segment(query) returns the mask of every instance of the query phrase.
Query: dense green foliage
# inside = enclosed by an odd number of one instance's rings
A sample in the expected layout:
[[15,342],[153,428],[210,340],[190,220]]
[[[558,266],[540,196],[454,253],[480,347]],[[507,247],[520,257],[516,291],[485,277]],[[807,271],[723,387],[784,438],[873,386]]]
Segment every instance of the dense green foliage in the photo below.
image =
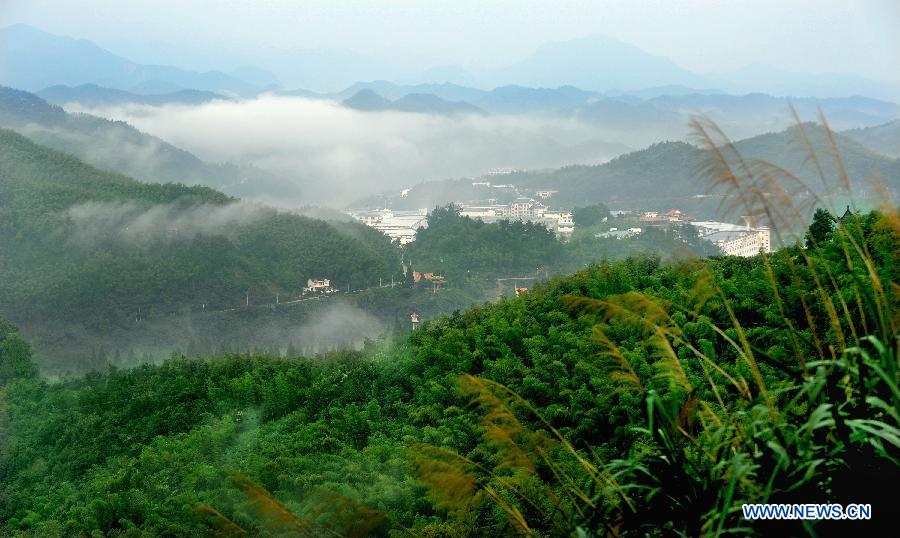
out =
[[[872,502],[875,522],[884,522],[891,501],[877,492],[897,482],[899,449],[885,436],[859,428],[891,421],[898,402],[862,357],[896,353],[896,296],[887,287],[888,314],[847,296],[848,315],[835,327],[815,283],[814,271],[828,270],[847,293],[875,277],[884,282],[898,282],[900,236],[887,220],[873,213],[857,220],[848,235],[833,235],[817,246],[815,259],[797,247],[764,258],[726,258],[664,265],[652,257],[598,265],[568,277],[558,278],[522,296],[431,321],[405,339],[315,361],[241,355],[199,360],[174,359],[161,365],[109,371],[58,383],[15,381],[3,393],[0,520],[4,534],[86,534],[98,528],[108,534],[203,534],[226,519],[253,532],[267,524],[257,491],[235,486],[227,474],[238,470],[270,492],[299,518],[310,517],[323,490],[367,504],[390,518],[379,533],[404,527],[429,535],[510,534],[524,525],[538,533],[605,534],[611,527],[627,534],[766,532],[766,525],[744,522],[722,502],[814,502]],[[606,486],[591,491],[595,508],[576,509],[560,470],[591,488],[575,453],[627,489],[630,505]],[[887,346],[878,349],[860,338],[831,366],[795,362],[795,356],[818,358],[818,348],[842,350],[841,338],[850,339],[851,325],[867,328]],[[874,272],[842,253],[847,236],[864,243]],[[736,430],[746,441],[729,445],[717,464],[702,450],[730,440]],[[678,336],[668,353],[647,323]],[[896,354],[879,367],[896,383]],[[715,417],[733,429],[709,440]],[[191,507],[197,502],[219,511],[214,521]],[[498,395],[499,382],[524,400]],[[477,375],[482,381],[459,382],[459,374]],[[564,503],[555,511],[548,488]],[[782,523],[791,535],[806,532]],[[490,490],[506,504],[491,501]],[[709,363],[689,349],[696,346]]]
[[16,328],[4,319],[0,318],[0,387],[15,380],[28,380],[36,378],[38,374],[37,365],[32,361],[30,345],[23,339]]
[[572,214],[574,224],[578,227],[587,227],[596,226],[609,219],[610,215],[609,209],[603,204],[597,204],[586,206],[578,206],[573,209]]
[[428,216],[428,227],[418,232],[416,241],[408,246],[406,255],[413,268],[418,271],[442,274],[456,280],[465,279],[467,275],[515,276],[519,273],[533,274],[539,266],[548,265],[560,257],[564,247],[544,225],[528,221],[502,221],[495,223],[486,223],[478,219],[460,216],[458,206],[436,207]]
[[428,217],[428,227],[419,231],[416,241],[407,247],[406,259],[415,271],[439,274],[449,277],[451,285],[471,287],[486,279],[509,277],[530,277],[574,271],[601,260],[619,260],[634,254],[665,257],[681,253],[697,256],[713,256],[720,253],[717,247],[699,239],[695,228],[687,225],[677,225],[667,228],[649,227],[640,235],[624,239],[597,237],[598,223],[610,213],[601,205],[584,208],[593,224],[576,231],[575,236],[568,241],[560,241],[543,224],[526,221],[502,221],[491,223],[459,215],[459,207],[452,205],[436,208]]
[[72,157],[34,144],[11,131],[0,130],[0,283],[0,312],[30,332],[33,325],[76,321],[81,328],[102,331],[137,321],[186,312],[232,308],[246,303],[246,292],[257,301],[273,302],[277,293],[283,298],[295,298],[308,278],[330,277],[338,287],[364,288],[400,275],[399,254],[384,235],[356,223],[330,223],[241,203],[211,189],[173,184],[148,184],[93,168]]

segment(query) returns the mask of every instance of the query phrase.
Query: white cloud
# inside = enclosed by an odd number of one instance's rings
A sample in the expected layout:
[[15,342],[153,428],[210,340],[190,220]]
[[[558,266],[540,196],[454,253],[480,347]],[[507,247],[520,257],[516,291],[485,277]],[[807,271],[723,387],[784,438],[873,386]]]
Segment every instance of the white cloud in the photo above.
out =
[[254,222],[272,211],[251,203],[239,202],[223,205],[202,204],[185,207],[174,204],[161,204],[148,207],[139,206],[131,202],[88,202],[71,207],[68,211],[68,218],[73,241],[82,244],[91,244],[101,241],[114,241],[140,245],[147,245],[154,242],[190,239],[199,235],[228,235],[238,226]]
[[[447,177],[476,176],[498,167],[531,168],[555,167],[576,162],[602,162],[616,155],[597,140],[618,140],[618,136],[595,125],[558,117],[465,115],[451,116],[397,112],[362,112],[328,101],[268,95],[246,101],[218,101],[197,106],[173,105],[158,107],[131,105],[97,109],[68,108],[123,121],[192,152],[207,161],[251,164],[305,186],[305,202],[343,204],[365,195]],[[276,194],[261,192],[260,197]]]

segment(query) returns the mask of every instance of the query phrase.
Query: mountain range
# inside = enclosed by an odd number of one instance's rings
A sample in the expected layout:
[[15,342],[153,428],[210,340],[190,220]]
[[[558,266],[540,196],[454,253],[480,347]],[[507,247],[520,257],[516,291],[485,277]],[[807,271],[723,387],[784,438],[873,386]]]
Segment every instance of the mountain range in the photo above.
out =
[[52,35],[29,26],[19,24],[0,29],[0,83],[14,87],[35,91],[56,85],[76,86],[88,83],[140,93],[164,93],[187,89],[221,92],[236,95],[248,95],[260,90],[256,86],[220,71],[195,72],[165,65],[147,65],[139,64],[102,48],[89,40]]
[[[93,84],[140,93],[166,93],[184,89],[211,91],[231,96],[245,96],[272,89],[302,88],[321,93],[331,93],[361,80],[391,79],[420,83],[448,83],[485,88],[514,85],[556,88],[569,85],[600,92],[641,92],[648,88],[685,87],[707,93],[726,91],[733,93],[765,92],[783,96],[807,96],[830,97],[862,95],[891,100],[900,100],[900,84],[837,74],[805,74],[789,72],[764,65],[750,65],[729,73],[710,75],[697,74],[680,67],[667,58],[650,54],[637,47],[603,36],[590,36],[572,40],[545,44],[517,63],[481,72],[472,72],[459,65],[437,66],[421,71],[412,71],[360,53],[338,49],[268,49],[253,57],[239,55],[232,60],[232,70],[191,70],[153,63],[139,63],[105,49],[88,40],[54,35],[26,25],[17,24],[0,30],[0,83],[36,92],[50,86]],[[219,51],[203,55],[206,65],[230,63]],[[191,56],[190,50],[178,55],[174,49],[170,57]]]
[[610,139],[631,147],[641,147],[656,141],[669,139],[682,140],[689,134],[687,127],[692,116],[703,115],[717,122],[736,138],[744,138],[785,128],[796,121],[791,112],[792,106],[801,118],[818,119],[821,111],[835,130],[844,130],[880,125],[900,118],[900,106],[892,102],[858,96],[834,98],[786,98],[763,94],[732,95],[720,93],[700,93],[685,87],[667,87],[674,93],[658,95],[652,91],[637,94],[617,92],[599,93],[568,86],[551,89],[520,86],[501,86],[489,91],[450,84],[399,85],[386,81],[377,81],[369,83],[357,83],[336,94],[310,94],[305,97],[340,100],[344,105],[360,110],[401,110],[442,114],[474,112],[505,115],[542,114],[580,121],[604,129]]

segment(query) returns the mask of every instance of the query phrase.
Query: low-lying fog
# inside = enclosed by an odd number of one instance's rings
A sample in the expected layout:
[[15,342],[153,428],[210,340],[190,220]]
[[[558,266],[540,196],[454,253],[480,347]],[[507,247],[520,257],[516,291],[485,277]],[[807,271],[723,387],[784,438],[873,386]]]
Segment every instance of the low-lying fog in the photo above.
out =
[[[423,181],[456,177],[477,176],[498,168],[535,168],[558,167],[572,163],[601,163],[631,148],[618,142],[622,135],[582,121],[534,115],[441,115],[391,111],[363,112],[329,101],[267,95],[248,101],[216,101],[197,106],[185,105],[150,106],[134,105],[93,108],[70,105],[65,108],[125,122],[189,151],[209,162],[248,163],[302,185],[302,199],[290,202],[342,205],[369,194],[406,187]],[[271,201],[271,197],[261,193],[260,199]]]

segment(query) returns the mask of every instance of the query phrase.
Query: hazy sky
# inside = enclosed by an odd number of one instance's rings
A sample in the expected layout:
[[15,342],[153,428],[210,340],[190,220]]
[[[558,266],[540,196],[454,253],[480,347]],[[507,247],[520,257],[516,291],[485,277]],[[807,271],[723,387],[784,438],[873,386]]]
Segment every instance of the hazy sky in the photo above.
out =
[[268,47],[345,48],[407,65],[459,63],[471,68],[495,66],[520,59],[545,42],[570,39],[593,34],[605,34],[674,60],[677,64],[700,73],[728,71],[756,62],[794,70],[855,74],[880,79],[900,80],[900,2],[893,0],[688,0],[684,1],[638,0],[613,1],[555,0],[230,0],[0,0],[0,26],[22,22],[56,33],[87,38],[137,61],[162,61],[172,48],[148,48],[148,43],[157,42],[207,51],[169,59],[168,63],[187,67],[230,68],[224,56],[221,65],[183,65],[215,61],[209,49],[226,48],[261,55]]

